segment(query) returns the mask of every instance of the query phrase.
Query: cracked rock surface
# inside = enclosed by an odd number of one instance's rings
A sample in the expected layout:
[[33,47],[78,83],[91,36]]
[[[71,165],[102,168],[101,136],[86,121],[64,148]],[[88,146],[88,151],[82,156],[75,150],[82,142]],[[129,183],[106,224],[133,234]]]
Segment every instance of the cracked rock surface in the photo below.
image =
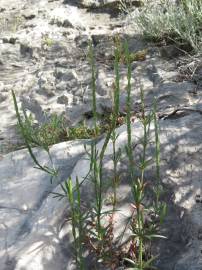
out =
[[[51,152],[55,164],[59,171],[59,178],[51,184],[47,175],[33,168],[34,165],[26,150],[13,151],[21,140],[16,128],[16,119],[10,90],[14,90],[19,104],[32,113],[37,122],[43,123],[46,115],[58,114],[63,115],[68,119],[68,125],[75,125],[85,118],[87,113],[91,112],[91,72],[87,57],[89,40],[91,39],[95,48],[97,96],[98,109],[100,113],[112,110],[111,96],[113,92],[114,78],[113,61],[114,37],[118,34],[123,38],[128,38],[130,52],[147,51],[143,61],[133,61],[132,66],[132,111],[137,114],[140,110],[140,85],[144,89],[146,109],[150,110],[155,96],[157,101],[157,110],[160,120],[161,158],[161,177],[167,191],[168,215],[163,230],[168,239],[157,242],[153,252],[160,255],[156,265],[162,270],[202,270],[202,239],[201,235],[202,227],[202,188],[201,176],[202,160],[202,106],[201,67],[199,66],[192,82],[180,79],[177,68],[177,59],[164,59],[158,49],[143,41],[136,30],[128,23],[127,18],[106,7],[119,1],[18,0],[1,0],[0,9],[0,168],[0,270],[73,270],[72,258],[70,228],[63,224],[68,212],[67,204],[52,197],[51,192],[60,192],[60,184],[71,175],[74,180],[77,175],[81,181],[88,171],[89,163],[85,157],[84,144],[89,141],[64,142],[52,147]],[[121,83],[120,111],[125,114],[127,77],[126,65],[120,64]],[[127,181],[120,184],[118,192],[121,202],[121,213],[125,213],[130,199]],[[133,143],[137,145],[143,133],[137,118],[133,125]],[[125,125],[118,129],[120,147],[124,148],[127,138]],[[109,144],[105,164],[106,173],[110,176],[111,164],[111,144]],[[44,165],[48,159],[43,151],[35,149],[37,156]],[[119,169],[126,179],[127,165],[125,157]],[[154,172],[151,165],[147,174],[148,181],[155,181]],[[87,185],[84,194],[86,200],[90,200],[91,189]],[[102,139],[98,144],[98,149],[101,149]],[[122,214],[120,222],[126,222]],[[151,154],[155,150],[150,148]]]
[[[25,149],[6,155],[0,163],[1,185],[1,199],[0,203],[1,219],[0,233],[1,237],[1,269],[31,270],[38,269],[74,269],[72,264],[71,239],[71,230],[68,225],[62,227],[66,215],[68,215],[68,205],[63,201],[57,201],[50,192],[62,192],[58,182],[64,181],[71,173],[73,181],[78,177],[81,182],[87,174],[90,164],[85,155],[81,156],[84,152],[84,141],[74,141],[76,142],[63,143],[53,146],[51,152],[56,166],[60,172],[60,177],[52,185],[48,176],[33,168],[33,163]],[[163,234],[167,236],[167,240],[158,241],[155,246],[154,253],[160,254],[157,264],[160,269],[167,270],[189,269],[198,270],[202,268],[201,253],[202,244],[200,233],[202,225],[201,218],[202,204],[196,200],[201,194],[201,166],[202,140],[201,127],[202,121],[200,112],[191,112],[186,115],[171,116],[160,120],[161,158],[161,176],[166,189],[166,198],[168,205],[168,214],[163,229]],[[127,211],[130,200],[130,191],[127,181],[128,165],[124,156],[119,169],[122,180],[117,193],[120,202],[119,221],[117,231],[120,225],[127,222]],[[142,128],[139,122],[135,121],[132,127],[133,141],[134,145],[138,145],[142,137]],[[107,148],[104,169],[110,180],[110,172],[113,166],[111,162],[112,154],[112,144],[110,143]],[[123,124],[117,131],[119,135],[118,140],[120,147],[124,148],[127,142],[127,135],[126,128]],[[155,181],[155,171],[152,163],[146,174],[146,180],[150,182]],[[91,201],[92,191],[90,186],[86,183],[84,195],[85,201]],[[47,158],[42,152],[38,151],[37,156],[42,163],[47,162]],[[103,143],[103,139],[96,145],[99,151]],[[153,155],[155,149],[151,148],[148,153],[149,157]],[[151,127],[153,137],[155,128]],[[138,156],[138,147],[134,152]]]

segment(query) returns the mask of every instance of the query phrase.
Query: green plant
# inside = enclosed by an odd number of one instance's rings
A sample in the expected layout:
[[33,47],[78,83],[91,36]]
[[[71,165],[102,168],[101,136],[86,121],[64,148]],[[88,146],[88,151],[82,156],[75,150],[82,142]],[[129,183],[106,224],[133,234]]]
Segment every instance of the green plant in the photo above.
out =
[[100,127],[97,127],[96,131],[94,128],[88,128],[88,127],[84,125],[80,125],[76,127],[73,127],[67,128],[67,138],[68,140],[81,139],[87,139],[94,138],[96,133],[98,133],[99,135],[103,132],[102,131]]
[[76,180],[76,184],[74,189],[73,187],[72,178],[69,178],[62,187],[68,198],[70,205],[72,228],[72,232],[74,239],[76,264],[80,270],[84,270],[83,253],[83,223],[84,217],[81,211],[81,200],[80,187],[79,182],[77,177]]
[[120,147],[117,152],[116,146],[116,142],[118,138],[118,134],[117,136],[116,131],[117,120],[119,116],[119,109],[120,89],[120,78],[119,69],[120,53],[120,49],[118,46],[115,51],[115,62],[114,66],[115,74],[115,82],[113,106],[112,124],[111,131],[111,139],[113,147],[113,169],[114,173],[113,178],[113,209],[115,212],[117,200],[117,191],[116,193],[118,182],[119,184],[119,178],[117,169],[117,165],[119,161],[121,156],[121,152]]
[[[147,184],[144,178],[145,171],[150,163],[152,161],[146,157],[147,148],[150,141],[150,126],[153,120],[154,121],[155,131],[155,150],[156,172],[157,181],[154,188],[155,192],[156,202],[154,209],[155,214],[160,216],[160,222],[162,222],[165,215],[165,204],[161,204],[159,201],[160,191],[159,187],[160,185],[160,149],[159,132],[156,114],[156,101],[154,104],[154,110],[146,114],[145,108],[144,93],[143,89],[141,89],[141,115],[140,120],[143,127],[143,138],[141,142],[142,150],[139,160],[139,164],[135,164],[132,151],[131,128],[131,65],[130,56],[127,44],[125,44],[125,54],[127,61],[128,72],[127,73],[128,82],[127,91],[127,125],[128,143],[126,147],[126,151],[129,161],[129,168],[131,183],[131,189],[133,197],[133,212],[131,217],[130,224],[132,235],[131,248],[133,251],[130,255],[131,259],[127,257],[125,260],[133,265],[135,270],[141,270],[149,268],[152,269],[152,263],[156,259],[152,257],[147,259],[146,252],[144,249],[145,245],[145,241],[151,240],[157,237],[164,237],[156,233],[158,230],[157,224],[152,223],[146,227],[145,224],[145,218],[149,210],[150,206],[146,207],[144,201]],[[140,176],[136,177],[135,168],[139,172]]]
[[114,129],[111,135],[111,139],[113,148],[113,158],[112,156],[113,162],[113,179],[112,183],[113,187],[113,208],[114,212],[116,210],[117,198],[117,187],[120,181],[120,178],[118,174],[118,170],[117,168],[119,160],[120,162],[121,154],[121,150],[119,147],[117,152],[117,149],[116,142],[118,138],[118,135],[117,135],[115,130]]
[[84,266],[84,258],[83,254],[84,250],[84,236],[85,238],[84,231],[85,221],[87,217],[86,212],[82,211],[81,198],[81,192],[80,190],[81,186],[81,182],[80,184],[77,176],[76,179],[76,183],[77,184],[73,185],[73,181],[71,177],[70,177],[62,184],[60,184],[61,188],[63,192],[62,193],[58,193],[52,192],[54,196],[54,198],[58,198],[60,200],[66,198],[68,200],[70,208],[70,219],[73,239],[74,251],[73,253],[77,267],[81,270],[85,269]]
[[[12,95],[17,118],[18,122],[19,128],[24,139],[25,144],[29,152],[29,153],[33,160],[36,165],[36,168],[41,170],[51,175],[51,183],[54,176],[55,177],[56,177],[58,172],[55,168],[53,162],[52,158],[50,154],[48,145],[46,143],[42,143],[42,144],[38,141],[32,138],[31,130],[24,124],[23,119],[19,112],[19,109],[17,103],[16,97],[14,92],[12,89]],[[37,159],[32,149],[33,144],[31,143],[34,143],[36,147],[37,146],[41,147],[47,152],[49,159],[51,163],[51,168],[45,165],[46,166],[42,166]],[[23,111],[24,118],[26,123],[30,123],[30,119],[27,115],[25,111]]]
[[21,118],[21,126],[18,120],[18,129],[24,138],[24,136],[21,131],[21,127],[23,124],[23,129],[26,134],[27,139],[32,147],[39,146],[43,148],[48,149],[51,145],[59,143],[63,141],[79,139],[87,139],[94,138],[100,135],[109,129],[109,124],[105,120],[101,124],[96,126],[96,128],[90,128],[83,123],[81,123],[74,127],[66,127],[65,121],[63,116],[59,116],[54,114],[49,117],[47,116],[45,122],[40,124],[35,124],[33,118],[31,114],[27,115],[26,111],[23,109],[23,115]]
[[92,80],[91,79],[92,95],[92,106],[93,114],[94,128],[97,133],[97,116],[96,99],[96,73],[94,59],[95,61],[93,48],[92,46],[92,42],[90,42],[89,45],[89,63],[90,61]]
[[155,200],[153,208],[154,208],[154,211],[159,218],[160,224],[162,224],[166,216],[167,212],[167,206],[165,202],[160,201],[160,197],[163,191],[163,189],[161,185],[160,176],[160,150],[159,127],[156,113],[157,109],[156,99],[155,101],[154,99],[154,108],[153,113],[155,132],[155,154],[156,172],[156,184],[153,188],[153,189],[155,196]]
[[196,52],[201,51],[202,47],[202,31],[201,27],[202,23],[202,0],[181,0],[178,5],[176,4],[172,4],[168,1],[166,1],[157,6],[151,3],[145,6],[140,13],[138,20],[138,24],[147,38],[152,39],[158,41],[174,42],[179,47],[183,44],[187,45],[188,49],[190,47]]
[[[47,149],[49,146],[60,142],[65,140],[67,137],[67,133],[66,131],[64,118],[55,114],[51,115],[50,117],[46,117],[46,121],[44,123],[38,124],[36,125],[33,118],[31,114],[29,115],[28,116],[25,110],[23,110],[23,116],[21,119],[21,123],[23,126],[24,131],[30,143],[34,146],[40,146]],[[20,132],[21,130],[21,126],[18,120],[18,128]]]
[[42,43],[43,47],[44,45],[48,47],[49,47],[53,46],[54,42],[54,40],[47,35],[44,35],[43,40],[42,38]]
[[[128,262],[132,265],[134,270],[140,270],[153,269],[152,265],[155,259],[147,249],[147,242],[151,242],[155,238],[164,237],[159,234],[159,226],[162,223],[166,213],[166,208],[165,204],[161,202],[161,195],[162,189],[160,181],[160,143],[158,122],[156,112],[156,101],[153,107],[149,113],[145,107],[144,92],[141,88],[141,110],[139,120],[142,125],[143,133],[143,137],[140,141],[139,146],[141,150],[139,156],[134,155],[134,149],[132,140],[131,101],[131,55],[126,42],[123,47],[121,44],[116,44],[114,68],[115,76],[113,99],[113,111],[107,124],[106,135],[100,150],[97,147],[97,139],[103,129],[98,123],[98,118],[96,98],[96,66],[92,44],[90,44],[89,61],[91,66],[92,84],[92,93],[93,128],[89,129],[85,124],[75,127],[68,128],[65,136],[70,139],[79,138],[93,138],[89,147],[85,146],[86,155],[89,162],[89,170],[86,176],[82,179],[75,178],[75,183],[71,177],[61,184],[61,193],[53,193],[54,197],[61,199],[65,198],[69,201],[70,219],[73,239],[75,260],[77,269],[85,270],[84,255],[84,251],[87,247],[88,252],[94,254],[97,261],[100,262],[113,270],[120,266],[121,261],[127,266]],[[127,106],[126,118],[127,136],[126,155],[128,159],[129,169],[129,175],[132,199],[131,203],[132,207],[132,211],[131,216],[123,231],[122,238],[125,233],[126,227],[130,229],[130,236],[127,242],[123,248],[119,241],[114,239],[114,225],[118,202],[117,193],[117,188],[121,180],[118,170],[118,163],[122,160],[121,151],[117,144],[118,137],[116,129],[120,116],[119,110],[120,88],[120,83],[119,64],[121,60],[120,54],[124,48],[124,56],[127,67],[127,98],[126,102]],[[50,167],[40,165],[32,149],[33,146],[39,146],[46,150],[52,162],[49,150],[49,143],[53,141],[48,135],[49,128],[62,130],[66,130],[61,119],[56,117],[50,121],[47,125],[41,127],[37,130],[34,129],[32,118],[24,111],[22,116],[20,115],[16,99],[14,92],[12,92],[19,127],[31,156],[38,168],[52,175],[57,176],[54,166]],[[103,172],[104,168],[103,164],[107,147],[111,140],[112,146],[113,176],[112,182],[113,194],[112,207],[108,210],[104,210],[104,202],[105,186],[106,180]],[[148,156],[147,150],[151,143],[151,129],[152,123],[154,127],[155,143],[155,154],[154,158],[156,166],[156,179],[151,190],[145,177],[146,171],[152,161],[152,157]],[[94,197],[91,204],[87,208],[81,198],[83,184],[87,181],[92,184]],[[145,198],[150,191],[154,196],[146,203]],[[148,217],[152,211],[155,217],[155,220],[148,221]]]
[[[117,136],[115,130],[117,125],[117,121],[119,114],[119,94],[120,90],[119,81],[120,81],[119,74],[119,51],[118,48],[115,52],[115,62],[114,66],[115,74],[115,82],[114,93],[113,98],[114,108],[108,128],[107,134],[100,152],[97,151],[96,144],[93,142],[91,145],[91,151],[87,152],[90,162],[90,180],[94,187],[95,201],[92,207],[90,215],[91,219],[90,226],[88,226],[88,242],[88,246],[90,246],[90,250],[92,250],[97,254],[98,258],[106,263],[110,259],[106,259],[110,256],[108,255],[113,253],[112,249],[113,229],[113,212],[115,211],[116,197],[116,190],[118,181],[118,177],[116,169],[118,160],[119,160],[120,152],[116,153],[116,144]],[[111,138],[113,145],[113,157],[115,173],[114,172],[113,185],[114,194],[113,203],[113,209],[109,211],[102,211],[103,203],[103,181],[104,183],[103,174],[103,161],[106,149]],[[106,218],[107,215],[110,215],[110,222],[106,225],[102,224],[102,220]],[[93,115],[95,121],[96,113],[96,102],[93,106]],[[95,95],[95,84],[92,84],[93,95]],[[91,65],[94,62],[90,61]],[[97,126],[96,123],[94,128]],[[94,73],[91,74],[94,76]]]

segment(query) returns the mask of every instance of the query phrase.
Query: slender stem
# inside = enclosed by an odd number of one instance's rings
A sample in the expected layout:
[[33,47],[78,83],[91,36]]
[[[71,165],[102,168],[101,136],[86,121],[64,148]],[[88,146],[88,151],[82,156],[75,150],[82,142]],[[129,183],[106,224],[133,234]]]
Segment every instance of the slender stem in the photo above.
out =
[[[119,112],[119,101],[120,85],[119,80],[120,82],[119,67],[119,53],[120,53],[118,49],[116,49],[115,52],[115,63],[114,67],[115,71],[115,83],[114,102],[114,110],[111,127],[110,128],[106,136],[104,143],[100,152],[99,159],[99,181],[100,185],[99,189],[98,212],[99,218],[101,215],[102,203],[102,199],[103,179],[103,161],[105,152],[113,131],[114,129],[115,131],[118,116]],[[100,225],[100,217],[98,221]]]
[[27,135],[24,129],[24,127],[19,111],[15,94],[13,90],[12,91],[12,95],[17,118],[20,128],[22,135],[25,141],[25,144],[28,150],[31,157],[34,162],[38,167],[36,167],[36,168],[41,170],[51,175],[51,176],[55,176],[57,175],[57,171],[54,169],[43,166],[41,166],[32,150],[32,148],[30,144],[29,139],[28,140]]
[[77,205],[78,217],[78,233],[79,231],[78,238],[78,246],[79,264],[80,270],[83,270],[84,268],[83,262],[82,249],[83,228],[82,220],[81,205],[81,198],[80,187],[78,177],[76,177],[76,185],[77,199],[78,207]]
[[94,135],[97,135],[97,114],[96,97],[96,78],[95,61],[94,53],[92,43],[91,41],[89,47],[90,48],[89,52],[91,69],[91,76],[92,92],[92,102],[93,118],[94,126],[96,134]]
[[70,177],[66,185],[67,189],[67,195],[70,205],[71,212],[72,226],[72,233],[74,240],[75,254],[76,264],[78,267],[79,262],[78,261],[78,247],[77,243],[76,226],[76,218],[75,209],[73,193],[72,179]]
[[154,116],[155,134],[155,152],[156,170],[156,180],[157,178],[156,185],[156,206],[158,206],[160,193],[160,147],[159,132],[159,128],[156,114],[157,106],[156,101],[155,99],[154,106]]
[[117,163],[116,146],[116,134],[115,130],[113,130],[112,137],[113,154],[113,163],[114,167],[113,184],[113,193],[114,191],[113,198],[113,211],[114,211],[116,206],[117,200],[117,183],[118,179],[116,178],[118,178],[117,173]]
[[136,206],[137,216],[137,221],[139,245],[138,260],[139,268],[142,270],[143,268],[143,249],[142,228],[143,223],[142,225],[141,194],[143,186],[144,172],[144,164],[146,153],[146,127],[144,124],[144,139],[143,146],[144,150],[143,151],[141,178],[140,182],[134,180],[135,173],[134,172],[134,163],[132,150],[132,146],[131,125],[131,65],[130,56],[127,43],[125,43],[125,52],[127,63],[127,78],[128,82],[127,89],[127,133],[128,137],[127,144],[127,154],[129,159],[130,173],[133,187],[134,191],[134,198]]
[[127,64],[127,80],[128,84],[127,85],[127,98],[126,102],[127,114],[126,118],[127,124],[127,134],[128,138],[127,143],[127,155],[128,153],[130,172],[132,182],[134,178],[134,162],[132,150],[132,144],[131,125],[131,66],[130,55],[127,42],[125,44],[125,52]]
[[142,232],[142,223],[141,216],[142,214],[140,208],[140,204],[138,208],[137,206],[137,214],[138,224],[139,240],[139,251],[138,256],[139,268],[142,270],[143,270],[143,247]]

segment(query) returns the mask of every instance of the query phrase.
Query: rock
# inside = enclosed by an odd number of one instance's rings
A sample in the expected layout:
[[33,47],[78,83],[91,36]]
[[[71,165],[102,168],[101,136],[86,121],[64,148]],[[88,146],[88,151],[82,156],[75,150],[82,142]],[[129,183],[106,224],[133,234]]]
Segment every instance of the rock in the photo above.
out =
[[83,25],[79,15],[80,15],[77,9],[73,7],[68,7],[66,8],[62,7],[58,7],[60,8],[55,8],[51,13],[51,24],[57,24],[57,26],[62,27],[60,26],[69,28],[68,27],[72,28],[77,27],[83,30],[85,30],[85,28]]
[[[133,61],[132,66],[131,90],[132,100],[132,114],[138,115],[141,109],[140,86],[144,87],[145,107],[148,112],[152,108],[154,97],[157,101],[157,112],[160,118],[161,138],[161,176],[167,192],[165,198],[168,204],[169,209],[163,232],[169,239],[155,242],[153,254],[161,254],[155,263],[160,270],[201,270],[201,204],[201,140],[201,97],[200,85],[201,77],[201,66],[199,65],[193,75],[193,82],[177,81],[176,58],[177,54],[173,48],[164,48],[167,54],[166,60],[159,57],[159,50],[145,43],[125,19],[118,15],[119,11],[118,0],[105,1],[39,0],[34,1],[18,0],[1,0],[1,9],[0,67],[0,173],[1,177],[0,192],[0,265],[3,270],[43,270],[49,269],[56,270],[73,269],[72,256],[71,235],[69,225],[63,223],[68,214],[68,206],[65,201],[58,202],[50,196],[50,191],[61,192],[59,183],[63,181],[72,173],[73,180],[77,174],[81,179],[88,172],[89,164],[84,155],[80,160],[80,154],[84,154],[83,142],[70,142],[54,146],[51,151],[55,162],[61,168],[59,179],[51,184],[48,176],[33,168],[33,163],[25,150],[13,152],[23,144],[16,128],[17,122],[10,90],[15,90],[18,104],[33,114],[34,119],[43,124],[46,120],[45,115],[56,113],[68,119],[68,126],[74,125],[87,118],[88,124],[92,122],[92,108],[91,71],[88,56],[88,42],[92,39],[95,53],[97,110],[101,114],[113,111],[112,99],[114,88],[114,38],[118,33],[122,39],[128,39],[130,53],[134,54],[146,49],[148,53],[143,61]],[[124,155],[120,164],[119,171],[124,180],[118,190],[121,212],[130,215],[128,205],[131,201],[130,188],[127,182],[128,164]],[[127,83],[127,67],[123,62],[120,66],[120,111],[123,115],[126,111]],[[134,155],[136,158],[141,151],[138,143],[142,135],[142,130],[139,122],[135,120],[133,127],[133,141],[137,146]],[[111,143],[107,150],[107,155],[104,162],[106,179],[110,179],[112,168]],[[126,127],[123,126],[116,131],[120,133],[118,145],[124,149],[126,141]],[[82,192],[85,200],[93,200],[92,188],[87,184]],[[146,175],[149,182],[155,181],[155,175],[151,164]],[[117,215],[116,237],[125,220]],[[39,158],[46,163],[47,157],[43,152],[35,149]],[[150,145],[149,155],[155,152]],[[100,149],[103,141],[96,146]],[[89,260],[89,270],[93,266]],[[110,206],[104,205],[105,209]]]
[[[14,4],[11,0],[5,1],[3,0],[2,7],[6,11],[2,13],[2,20],[6,22],[9,17],[8,27],[3,27],[2,36],[0,40],[0,84],[5,105],[0,105],[0,112],[4,120],[0,122],[0,128],[4,135],[4,143],[0,142],[1,150],[6,145],[13,145],[16,141],[13,137],[6,141],[7,135],[9,132],[9,126],[15,126],[16,122],[15,113],[13,107],[13,102],[10,93],[11,89],[15,90],[19,103],[22,101],[23,105],[34,114],[34,118],[42,120],[42,115],[47,112],[61,114],[65,112],[67,104],[59,105],[58,102],[60,96],[67,95],[69,99],[69,106],[78,106],[78,100],[81,106],[87,101],[91,98],[90,80],[91,80],[90,70],[87,57],[88,43],[92,36],[107,35],[112,33],[121,20],[112,18],[107,14],[98,14],[94,17],[85,10],[69,4],[64,4],[63,1],[32,1],[28,3],[25,1],[15,1]],[[104,50],[109,46],[106,41]],[[113,30],[110,30],[109,25],[113,25]],[[104,88],[100,92],[107,93]],[[49,24],[53,19],[54,25]],[[64,26],[68,26],[66,30]]]
[[37,15],[37,10],[31,10],[28,8],[29,9],[24,9],[22,13],[22,15],[26,20],[30,20],[34,19]]
[[5,101],[7,97],[4,95],[0,93],[0,103]]
[[183,51],[178,48],[176,47],[178,46],[172,45],[166,45],[168,46],[164,46],[160,48],[160,50],[161,56],[169,59],[170,58],[175,58],[181,56],[179,55],[183,55]]
[[2,39],[3,43],[9,43],[14,45],[16,42],[17,38],[13,37],[5,37]]
[[[1,196],[0,202],[1,220],[0,233],[1,237],[0,246],[0,260],[2,269],[6,269],[11,262],[16,262],[14,268],[19,270],[23,267],[27,267],[27,259],[30,258],[29,269],[40,269],[45,264],[48,268],[49,263],[42,262],[39,258],[49,260],[55,252],[58,241],[53,234],[56,228],[55,225],[61,218],[60,213],[67,208],[64,202],[57,204],[50,193],[62,181],[70,175],[75,163],[84,151],[83,142],[81,141],[74,142],[62,143],[53,147],[51,150],[55,165],[60,169],[59,178],[51,184],[49,175],[33,168],[34,165],[26,150],[22,150],[15,153],[9,154],[2,159],[0,163],[0,170],[2,177],[0,190]],[[58,259],[53,263],[50,269],[60,269],[62,261],[67,261],[63,256],[58,245]],[[44,165],[48,163],[48,157],[43,151],[35,150],[37,157]],[[34,257],[32,252],[36,253]],[[36,257],[34,260],[30,259]]]
[[193,77],[193,79],[197,85],[201,88],[202,86],[202,63],[198,63],[200,64],[197,66],[195,71],[192,77]]
[[33,49],[30,45],[26,44],[21,44],[20,47],[20,52],[24,57],[29,56],[27,57],[32,57],[33,55]]
[[[83,7],[88,8],[110,8],[115,9],[120,8],[120,1],[118,0],[79,0],[79,4]],[[129,5],[130,4],[131,6],[131,4],[137,7],[141,6],[143,3],[142,1],[134,0],[126,0],[126,2],[125,3]]]
[[56,88],[55,83],[56,79],[53,72],[52,71],[48,71],[46,72],[41,73],[37,76],[39,76],[38,84],[39,86],[39,90],[38,90],[41,95],[43,91],[47,96],[51,97],[54,96],[55,88]]
[[63,68],[57,68],[54,75],[55,75],[56,79],[59,81],[67,81],[76,80],[78,79],[75,70],[71,70]]
[[89,45],[89,42],[90,40],[88,35],[82,35],[84,36],[78,35],[80,36],[75,37],[75,42],[77,47],[84,49],[87,49]]
[[[5,156],[0,163],[0,171],[2,176],[1,201],[1,211],[5,226],[1,229],[4,236],[6,227],[8,232],[7,245],[7,258],[15,263],[15,269],[40,269],[43,264],[43,269],[64,269],[64,262],[70,269],[71,256],[69,238],[70,228],[65,226],[62,230],[61,225],[68,207],[64,201],[56,201],[47,191],[61,192],[59,183],[67,178],[70,174],[74,182],[77,176],[81,182],[88,172],[90,164],[85,156],[78,160],[78,155],[84,152],[81,142],[69,142],[54,146],[51,151],[56,165],[60,167],[60,177],[51,185],[47,176],[39,171],[32,168],[33,164],[25,150]],[[200,204],[196,204],[195,196],[201,192],[200,170],[195,170],[198,166],[202,149],[201,132],[201,116],[197,112],[180,117],[173,121],[172,117],[160,121],[161,157],[161,178],[167,191],[168,213],[164,227],[164,233],[169,239],[158,242],[154,245],[156,252],[161,252],[157,263],[159,268],[167,270],[176,269],[201,269],[200,248],[201,243],[198,237],[198,232],[202,225],[200,215]],[[118,189],[118,196],[121,206],[120,215],[125,214],[131,201],[130,190],[127,180],[127,159],[123,155],[119,168],[120,176],[125,179]],[[107,148],[104,163],[105,172],[109,176],[104,179],[110,179],[110,172],[112,168],[111,156],[113,151],[111,142]],[[132,126],[132,133],[133,143],[138,144],[143,134],[141,124],[136,120]],[[122,125],[117,131],[119,135],[117,145],[124,149],[127,139],[126,125]],[[148,168],[145,177],[152,183],[155,179],[155,171],[152,164]],[[90,200],[92,187],[85,185],[84,196]],[[1,241],[2,249],[1,266],[5,264],[4,249],[5,240]],[[46,163],[48,158],[41,152],[37,151],[38,158]],[[121,219],[117,216],[118,223],[116,232],[118,236],[118,230],[121,226],[120,222],[125,223],[127,219]],[[99,151],[103,144],[103,140],[96,145]],[[152,145],[146,155],[152,154],[154,150]],[[154,127],[151,125],[151,137],[154,136]],[[138,146],[135,151],[137,157],[140,150]],[[13,195],[20,192],[21,196],[17,197]],[[67,160],[70,167],[66,168]],[[26,189],[21,188],[26,184]],[[78,163],[74,166],[76,159]]]
[[58,97],[57,101],[59,104],[63,104],[68,105],[69,101],[69,98],[65,95],[61,95],[63,96]]

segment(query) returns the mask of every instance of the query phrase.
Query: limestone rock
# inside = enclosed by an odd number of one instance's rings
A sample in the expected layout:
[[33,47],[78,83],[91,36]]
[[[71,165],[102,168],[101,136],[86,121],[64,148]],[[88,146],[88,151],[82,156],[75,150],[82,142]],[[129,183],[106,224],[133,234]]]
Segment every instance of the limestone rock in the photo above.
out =
[[[83,7],[90,8],[110,8],[115,9],[120,8],[120,1],[118,0],[79,0],[79,4]],[[125,4],[132,4],[136,6],[140,6],[144,3],[142,1],[136,0],[129,0],[125,2],[127,3]]]
[[[33,168],[33,164],[25,150],[5,156],[0,163],[0,170],[2,177],[1,192],[1,202],[2,220],[1,235],[7,235],[6,239],[2,240],[1,265],[7,265],[15,262],[15,269],[55,269],[70,269],[71,257],[69,234],[71,230],[66,227],[61,227],[66,212],[68,216],[68,204],[63,201],[58,201],[51,196],[50,191],[60,192],[59,183],[64,180],[71,174],[73,182],[77,176],[81,182],[88,172],[90,164],[85,156],[78,161],[78,155],[84,152],[83,144],[79,142],[57,144],[51,151],[56,165],[60,170],[60,177],[51,184],[47,176]],[[199,233],[202,225],[200,216],[201,206],[195,201],[196,195],[201,195],[200,169],[196,169],[201,161],[200,155],[202,150],[201,117],[199,113],[191,113],[186,116],[177,117],[174,122],[172,116],[160,121],[161,157],[161,177],[167,192],[168,214],[164,228],[164,234],[169,238],[155,243],[155,252],[160,253],[157,263],[158,267],[163,270],[180,269],[200,269],[202,265],[200,252],[201,244]],[[131,201],[130,190],[127,180],[127,160],[124,156],[119,166],[119,172],[123,178],[123,182],[118,189],[118,197],[120,201],[121,209],[125,214]],[[111,160],[112,150],[111,142],[107,148],[104,164],[105,172],[109,176],[104,179],[109,179],[112,166]],[[132,133],[133,143],[138,144],[143,134],[141,124],[135,121],[132,127]],[[124,125],[116,131],[119,135],[117,144],[124,149],[127,139],[126,127]],[[146,177],[151,184],[155,179],[155,173],[152,163],[146,173]],[[83,195],[90,200],[92,189],[86,182]],[[45,164],[48,158],[37,150],[37,157]],[[154,150],[152,145],[147,154],[153,156]],[[103,140],[97,144],[97,150],[101,149]],[[118,230],[121,221],[124,225],[127,219],[119,219]],[[138,155],[141,150],[137,147],[134,154]],[[151,137],[154,131],[151,125]],[[7,252],[4,246],[7,242]],[[19,197],[14,196],[21,193]]]
[[[157,101],[157,112],[160,118],[161,158],[161,177],[167,192],[165,197],[169,208],[168,215],[163,230],[168,239],[156,242],[153,252],[160,255],[156,262],[160,270],[202,270],[201,257],[201,204],[197,198],[201,198],[201,172],[202,136],[201,132],[202,94],[200,90],[201,80],[201,64],[195,71],[192,82],[179,81],[175,59],[162,59],[158,50],[145,43],[126,20],[116,12],[119,1],[113,0],[100,1],[82,0],[34,0],[1,0],[0,37],[0,160],[0,269],[5,270],[69,270],[74,268],[72,261],[71,231],[69,225],[63,223],[69,212],[66,201],[56,201],[49,192],[61,192],[60,184],[71,174],[74,180],[77,175],[80,180],[87,174],[89,164],[84,155],[83,141],[68,142],[53,146],[51,151],[54,161],[60,170],[59,178],[51,184],[47,175],[33,168],[34,165],[26,150],[11,152],[21,146],[22,142],[16,128],[16,118],[11,94],[11,90],[15,91],[18,103],[33,114],[34,119],[40,123],[44,122],[46,113],[64,115],[70,125],[75,125],[81,120],[91,117],[92,111],[91,69],[88,57],[88,44],[91,39],[95,49],[97,106],[99,114],[113,111],[112,101],[114,86],[114,38],[118,33],[122,40],[128,39],[130,52],[133,54],[146,49],[147,53],[144,61],[137,60],[132,63],[131,93],[132,97],[132,113],[136,116],[140,111],[140,86],[144,87],[145,105],[147,112],[152,108],[154,97]],[[124,155],[118,171],[124,180],[118,190],[121,212],[127,213],[128,205],[131,201],[130,188],[127,182],[128,162]],[[126,110],[127,68],[125,64],[120,63],[120,111],[123,115]],[[141,150],[138,143],[142,136],[142,130],[139,122],[135,120],[133,127],[133,141],[137,146],[134,154],[136,158]],[[110,143],[104,163],[106,179],[110,179],[112,167],[112,147]],[[117,144],[124,149],[126,141],[126,127],[122,126],[116,131],[120,134]],[[155,181],[155,174],[151,164],[146,175],[148,181]],[[87,200],[91,200],[91,186],[85,185],[83,193]],[[46,165],[47,156],[41,151],[35,149],[38,158]],[[119,217],[116,230],[117,235],[121,226],[126,219]],[[103,140],[97,144],[98,150],[102,147]],[[155,152],[151,145],[149,155]],[[169,49],[169,56],[173,56],[172,48]],[[137,4],[142,1],[132,1]],[[90,124],[93,119],[88,119]]]
[[[48,261],[54,254],[59,258],[51,263],[51,269],[62,269],[61,263],[68,260],[64,258],[59,247],[55,248],[59,243],[57,239],[57,221],[61,220],[63,214],[66,207],[66,203],[62,202],[58,204],[57,200],[55,201],[50,193],[58,186],[60,182],[66,180],[71,173],[76,162],[81,154],[84,153],[84,142],[80,141],[74,141],[76,142],[62,143],[53,147],[51,151],[54,162],[60,171],[58,178],[53,180],[52,185],[49,176],[42,172],[33,168],[34,165],[26,150],[19,151],[9,154],[2,159],[0,163],[0,170],[2,179],[0,189],[1,196],[0,203],[1,219],[0,224],[0,233],[1,237],[0,246],[0,259],[1,269],[8,269],[9,265],[13,263],[16,270],[25,267],[29,267],[29,269],[42,269],[44,266],[49,267]],[[48,165],[48,156],[42,151],[36,150],[35,153],[40,162]],[[55,254],[56,249],[59,254]],[[28,258],[32,260],[28,263]],[[46,264],[43,260],[48,260]]]

